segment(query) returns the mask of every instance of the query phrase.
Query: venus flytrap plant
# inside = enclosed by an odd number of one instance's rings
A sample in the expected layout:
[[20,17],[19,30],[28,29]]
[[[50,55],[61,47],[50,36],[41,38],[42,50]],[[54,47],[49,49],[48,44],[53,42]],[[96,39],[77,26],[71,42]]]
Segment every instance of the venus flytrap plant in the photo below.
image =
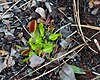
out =
[[[31,50],[30,51],[28,54],[28,57],[23,60],[23,62],[27,62],[30,58],[31,56],[35,54],[39,56],[43,56],[42,53],[50,54],[53,50],[55,46],[56,47],[57,46],[55,42],[55,40],[59,39],[57,38],[63,35],[61,34],[59,34],[55,33],[55,34],[48,32],[47,33],[43,23],[39,23],[39,25],[36,24],[36,21],[32,20],[32,22],[30,24],[29,30],[31,34],[31,35],[35,37],[35,39],[34,39],[31,37],[28,41],[27,43],[29,44]],[[32,29],[34,30],[31,30]]]

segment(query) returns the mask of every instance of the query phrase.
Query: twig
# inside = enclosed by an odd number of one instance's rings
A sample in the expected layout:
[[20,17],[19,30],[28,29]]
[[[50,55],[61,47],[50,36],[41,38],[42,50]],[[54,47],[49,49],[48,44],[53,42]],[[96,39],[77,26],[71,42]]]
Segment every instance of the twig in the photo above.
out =
[[2,16],[3,16],[10,10],[22,0],[19,0],[14,4],[7,10],[5,11],[7,12],[4,12],[1,17],[2,19]]
[[96,51],[88,45],[88,48],[94,52],[94,53],[98,54],[98,52]]
[[91,39],[100,33],[100,31],[98,31],[98,32],[91,36],[90,39]]
[[10,76],[9,80],[13,80],[11,79],[14,78],[16,76],[23,70],[28,66],[26,64],[21,70],[11,77]]
[[76,33],[78,32],[76,31],[75,31],[72,33],[67,37],[66,37],[65,41],[67,39]]
[[[82,28],[87,28],[95,30],[100,30],[100,27],[87,25],[81,25]],[[72,27],[79,26],[76,24],[71,24]]]
[[81,25],[81,27],[88,28],[96,30],[100,30],[100,27],[93,26],[87,25]]
[[64,16],[68,18],[68,17],[59,7],[58,9]]
[[0,6],[3,5],[13,4],[11,3],[13,2],[7,2],[5,3],[1,3]]
[[100,74],[98,73],[93,71],[92,73],[98,76],[100,76]]
[[39,79],[39,78],[44,76],[44,75],[48,74],[53,71],[60,67],[61,66],[74,57],[84,48],[84,47],[84,46],[80,48],[82,49],[79,49],[77,53],[76,53],[68,59],[58,66],[42,74],[32,79],[33,80]]
[[85,38],[82,31],[80,21],[79,8],[79,0],[77,0],[77,14],[76,12],[77,16],[77,20],[79,28],[81,35],[82,38],[86,45],[87,45]]
[[97,65],[91,69],[94,69],[100,66],[100,64]]
[[84,37],[89,41],[91,41],[91,39],[85,36]]
[[72,23],[69,23],[65,25],[60,28],[56,31],[53,33],[55,34],[62,29],[70,25]]
[[19,8],[21,8],[30,2],[31,2],[31,0],[27,2],[20,6]]
[[[73,0],[73,6],[74,18],[76,25],[74,25],[75,26],[76,26],[78,32],[80,32],[79,27],[78,29],[77,18],[77,11],[76,6],[76,2],[77,1]],[[73,25],[70,25],[72,26],[73,26]]]
[[84,43],[77,46],[68,52],[57,58],[49,62],[38,68],[32,72],[31,72],[28,74],[19,79],[20,80],[27,76],[28,75],[35,72],[48,65],[57,60],[59,60],[59,59],[64,57],[65,56],[66,56],[72,52],[78,49],[84,45],[84,44]]

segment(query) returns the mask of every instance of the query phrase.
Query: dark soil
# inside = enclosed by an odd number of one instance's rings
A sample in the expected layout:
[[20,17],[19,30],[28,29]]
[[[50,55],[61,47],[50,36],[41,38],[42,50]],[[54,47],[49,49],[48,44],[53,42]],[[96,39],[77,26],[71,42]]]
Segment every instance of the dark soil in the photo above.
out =
[[[62,26],[63,26],[69,23],[73,24],[77,24],[75,22],[74,15],[73,4],[73,0],[47,0],[48,2],[53,4],[52,7],[52,12],[50,13],[47,9],[44,2],[37,2],[36,6],[31,7],[27,7],[18,9],[14,8],[7,13],[13,14],[13,16],[6,19],[7,20],[9,21],[9,25],[4,23],[3,22],[4,19],[1,19],[0,22],[0,28],[3,27],[13,34],[13,36],[11,35],[6,35],[4,31],[0,31],[0,50],[4,50],[10,53],[11,53],[11,48],[16,49],[15,45],[18,45],[26,49],[30,47],[27,44],[26,46],[23,40],[20,39],[23,37],[27,40],[30,38],[30,35],[23,29],[22,25],[24,25],[28,31],[28,26],[27,28],[28,23],[32,21],[34,19],[38,19],[42,17],[34,11],[38,7],[42,7],[45,11],[46,15],[46,19],[43,19],[45,22],[49,15],[51,17],[48,19],[52,20],[53,18],[54,22],[53,21],[52,25],[55,26],[55,30],[54,32]],[[91,72],[95,72],[99,74],[100,74],[100,51],[98,49],[95,43],[94,44],[94,39],[97,39],[100,44],[100,33],[99,33],[88,42],[88,45],[94,50],[98,52],[98,53],[93,52],[87,45],[81,50],[75,58],[68,61],[69,64],[73,64],[83,69],[86,73],[87,74],[83,75],[75,74],[76,79],[79,80],[90,80],[96,76],[96,75]],[[10,80],[10,79],[13,75],[13,77],[11,80],[19,80],[25,75],[31,72],[40,66],[38,66],[34,68],[32,68],[29,66],[29,62],[23,63],[19,62],[25,58],[25,56],[21,56],[20,54],[21,50],[17,50],[16,48],[17,53],[13,56],[14,61],[15,59],[15,63],[13,66],[7,67],[1,71],[0,75],[0,79],[3,80]],[[98,5],[93,6],[93,8],[90,8],[88,4],[89,2],[89,0],[80,0],[80,19],[81,24],[96,26],[100,27],[100,4]],[[66,57],[67,58],[62,58],[64,59],[60,61],[56,61],[49,65],[32,74],[31,74],[21,80],[30,80],[35,77],[40,75],[54,68],[62,63],[64,63],[62,62],[68,58]],[[61,68],[61,67],[55,71],[54,71],[38,79],[39,80],[60,80],[59,71]],[[83,41],[79,34],[76,34],[71,37],[72,40],[68,42],[71,44],[71,47],[69,47],[68,51],[79,44],[83,43]],[[95,30],[94,30],[86,28],[82,28],[84,36],[85,36],[88,38],[89,38],[93,35],[99,31]],[[63,29],[62,34],[63,34],[62,38],[65,39],[66,39],[67,36],[65,35],[68,35],[77,30],[77,28],[70,25],[67,32],[66,30],[65,33]],[[60,51],[63,51],[64,53],[64,49],[61,46],[60,44],[61,40],[59,37],[58,40],[56,42],[58,46],[50,56],[54,56],[53,57]],[[29,0],[23,0],[18,4],[16,6],[17,8]],[[94,13],[96,14],[91,14],[92,11],[98,8],[98,11]],[[19,21],[18,22],[15,16],[19,17],[19,18],[22,22],[21,24]],[[44,59],[47,60],[43,63],[42,64],[42,65],[50,61],[46,58]],[[45,24],[46,27],[50,26],[52,24],[46,23],[48,24]],[[5,55],[2,57],[4,62],[5,58],[8,55]],[[7,0],[7,2],[12,1],[13,3],[13,0]],[[60,12],[58,9],[59,7],[61,10]],[[5,9],[4,9],[3,13],[7,10]],[[18,35],[22,33],[24,35],[20,36],[22,35]],[[19,72],[19,74],[15,75],[15,74]],[[63,19],[63,20],[61,23],[61,19]],[[12,4],[8,5],[11,6]],[[21,71],[19,70],[24,69]],[[0,58],[1,60],[1,55]],[[97,66],[98,64],[99,66]]]

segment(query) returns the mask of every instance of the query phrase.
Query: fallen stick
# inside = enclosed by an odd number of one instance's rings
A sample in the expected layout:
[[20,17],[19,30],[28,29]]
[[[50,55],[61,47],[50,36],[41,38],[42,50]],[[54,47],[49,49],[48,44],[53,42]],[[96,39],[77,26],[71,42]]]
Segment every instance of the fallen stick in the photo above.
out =
[[100,27],[93,26],[87,25],[81,25],[81,27],[88,28],[96,30],[100,30]]
[[[95,30],[100,30],[100,27],[88,25],[80,25],[82,28],[87,28]],[[79,26],[75,24],[71,24],[72,27],[77,26]]]

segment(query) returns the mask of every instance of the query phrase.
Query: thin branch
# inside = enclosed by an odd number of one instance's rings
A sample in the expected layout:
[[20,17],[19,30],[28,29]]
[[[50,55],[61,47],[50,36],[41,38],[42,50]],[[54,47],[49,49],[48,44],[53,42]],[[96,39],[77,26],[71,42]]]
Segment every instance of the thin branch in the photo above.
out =
[[91,36],[90,39],[91,39],[100,33],[100,31],[98,31],[98,32]]
[[66,37],[65,41],[66,40],[76,33],[78,32],[76,31],[75,31],[72,33],[67,37]]
[[95,53],[98,54],[98,52],[96,51],[88,45],[88,48]]
[[100,30],[100,27],[93,26],[87,25],[81,25],[82,27],[87,28],[93,29],[96,30]]
[[[88,25],[81,25],[82,28],[86,28],[96,30],[100,30],[100,27]],[[73,27],[79,26],[76,24],[71,24],[72,28]]]
[[23,70],[28,66],[26,64],[21,70],[11,77],[10,76],[9,80],[13,80],[11,79],[14,78],[16,76]]
[[78,8],[77,13],[77,20],[79,28],[81,35],[82,38],[85,43],[87,44],[84,36],[82,30],[80,22],[80,18],[79,9],[79,0],[77,0],[77,10]]
[[98,73],[93,71],[92,73],[98,76],[100,76],[100,74]]
[[20,6],[19,8],[21,8],[26,5],[30,2],[31,2],[31,0],[27,2]]
[[69,23],[65,25],[60,28],[56,31],[53,33],[55,34],[61,30],[62,29],[72,24],[70,23]]
[[0,6],[4,5],[8,5],[13,3],[11,2],[4,2],[6,3],[1,3]]

